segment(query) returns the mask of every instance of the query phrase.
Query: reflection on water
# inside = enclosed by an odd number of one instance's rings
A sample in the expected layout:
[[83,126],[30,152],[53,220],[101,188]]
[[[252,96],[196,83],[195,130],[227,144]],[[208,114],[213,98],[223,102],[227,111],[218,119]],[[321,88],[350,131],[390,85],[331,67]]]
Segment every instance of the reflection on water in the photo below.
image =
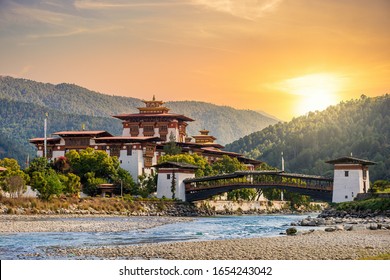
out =
[[[218,217],[198,218],[193,221],[189,222],[169,224],[149,229],[136,230],[117,232],[48,232],[30,233],[0,234],[0,259],[50,259],[50,256],[45,255],[46,248],[71,247],[110,246],[118,246],[140,244],[163,242],[170,242],[225,239],[258,237],[263,236],[275,236],[289,227],[290,223],[304,218],[300,215],[263,215],[261,216],[228,216]],[[80,219],[93,219],[97,221],[103,220],[111,222],[122,218],[115,217],[110,218],[77,218]]]

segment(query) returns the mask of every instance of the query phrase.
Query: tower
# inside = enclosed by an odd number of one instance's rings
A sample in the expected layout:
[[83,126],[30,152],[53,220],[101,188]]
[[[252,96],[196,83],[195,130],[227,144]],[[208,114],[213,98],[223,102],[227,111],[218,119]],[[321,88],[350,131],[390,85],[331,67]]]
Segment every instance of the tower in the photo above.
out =
[[376,163],[371,161],[356,158],[352,157],[343,157],[333,160],[327,161],[327,163],[334,165],[334,175],[333,192],[332,201],[337,203],[342,202],[351,201],[355,198],[358,193],[366,193],[369,187],[369,173],[368,166]]
[[157,190],[157,197],[160,198],[165,197],[171,199],[178,199],[186,202],[185,189],[185,185],[183,181],[186,179],[195,177],[195,173],[198,168],[197,166],[185,163],[177,162],[164,162],[154,166],[158,169]]
[[164,106],[164,102],[156,100],[154,95],[152,101],[143,101],[146,106],[137,108],[140,113],[115,115],[114,117],[122,120],[123,128],[122,136],[139,137],[159,137],[162,142],[168,142],[170,135],[174,136],[176,142],[185,142],[186,132],[186,128],[189,122],[194,121],[195,120],[180,114],[169,113],[170,109]]

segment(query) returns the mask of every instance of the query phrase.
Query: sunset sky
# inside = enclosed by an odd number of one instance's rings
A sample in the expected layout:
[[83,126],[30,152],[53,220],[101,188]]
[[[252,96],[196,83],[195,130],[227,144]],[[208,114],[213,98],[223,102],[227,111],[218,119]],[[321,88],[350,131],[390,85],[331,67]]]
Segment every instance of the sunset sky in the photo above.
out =
[[323,109],[329,105],[358,97],[362,94],[373,96],[389,93],[390,67],[390,0],[217,0],[54,0],[0,0],[0,74],[51,83],[72,83],[107,94],[149,99],[155,94],[157,98],[165,101],[180,100],[197,100],[244,109],[262,110],[286,121],[312,110]]

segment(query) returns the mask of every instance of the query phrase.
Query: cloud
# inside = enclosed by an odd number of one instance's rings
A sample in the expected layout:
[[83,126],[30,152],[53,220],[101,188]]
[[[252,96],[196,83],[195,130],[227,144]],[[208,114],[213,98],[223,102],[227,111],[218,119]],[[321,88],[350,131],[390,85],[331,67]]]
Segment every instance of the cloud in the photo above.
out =
[[209,9],[224,13],[227,13],[236,17],[242,18],[250,20],[255,20],[265,15],[266,13],[274,11],[281,4],[282,0],[214,0],[192,0],[195,4],[203,6]]
[[184,1],[167,1],[153,2],[155,1],[147,2],[130,3],[127,1],[104,1],[84,0],[75,0],[74,5],[77,9],[84,10],[82,9],[89,10],[99,10],[114,9],[133,8],[156,7],[165,7],[181,5],[186,5],[191,4]]

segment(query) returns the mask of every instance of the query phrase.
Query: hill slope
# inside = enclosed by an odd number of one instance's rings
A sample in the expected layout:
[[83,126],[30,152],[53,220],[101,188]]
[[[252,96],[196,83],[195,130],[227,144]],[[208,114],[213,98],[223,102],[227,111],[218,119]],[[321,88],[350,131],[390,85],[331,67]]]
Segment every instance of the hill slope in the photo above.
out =
[[48,112],[49,116],[48,127],[48,135],[56,131],[72,129],[80,129],[84,123],[87,130],[107,130],[114,134],[120,134],[122,126],[120,121],[113,118],[99,117],[95,117],[83,115],[66,114],[59,111],[45,108],[34,104],[0,99],[0,117],[2,121],[0,128],[0,158],[9,157],[16,158],[21,165],[26,161],[27,155],[34,156],[36,153],[35,147],[29,143],[28,139],[36,137],[43,137],[43,125],[45,113]]
[[386,94],[380,97],[370,98],[363,96],[358,100],[344,102],[320,112],[310,113],[306,116],[298,117],[287,123],[279,123],[244,137],[226,146],[226,149],[246,154],[280,168],[281,163],[281,152],[284,152],[286,171],[322,175],[331,175],[332,166],[323,162],[327,160],[350,155],[376,161],[378,164],[370,168],[371,180],[390,178],[390,95]]
[[[116,114],[124,113],[139,112],[136,108],[144,105],[141,100],[135,98],[114,96],[98,93],[75,85],[67,84],[62,84],[56,85],[9,77],[0,77],[0,99],[4,99],[36,104],[37,105],[69,114],[75,114],[106,117],[110,117]],[[199,130],[204,128],[209,129],[214,136],[218,138],[218,142],[222,144],[229,143],[239,138],[252,132],[257,131],[271,124],[277,123],[277,120],[263,115],[254,111],[246,110],[237,110],[233,108],[224,106],[219,106],[203,102],[189,101],[182,101],[178,102],[167,102],[166,106],[172,109],[171,112],[180,113],[195,119],[195,122],[191,123],[188,128],[188,135],[197,135]]]
[[[31,157],[35,152],[34,147],[28,143],[28,138],[43,137],[43,120],[45,112],[49,112],[49,123],[48,132],[52,133],[59,130],[80,129],[83,123],[87,129],[101,129],[106,130],[115,135],[121,135],[121,122],[110,117],[115,114],[137,112],[136,108],[144,105],[141,100],[135,98],[114,96],[98,93],[76,85],[66,84],[56,85],[9,77],[0,77],[0,114],[1,118],[0,131],[0,158],[7,157],[15,157],[23,164],[29,152]],[[172,112],[184,114],[196,120],[188,126],[188,135],[197,135],[199,130],[205,128],[210,130],[212,135],[218,138],[218,143],[225,144],[233,141],[245,135],[261,129],[278,121],[250,110],[237,110],[230,107],[220,106],[202,102],[188,101],[167,102],[167,107],[171,108]]]

